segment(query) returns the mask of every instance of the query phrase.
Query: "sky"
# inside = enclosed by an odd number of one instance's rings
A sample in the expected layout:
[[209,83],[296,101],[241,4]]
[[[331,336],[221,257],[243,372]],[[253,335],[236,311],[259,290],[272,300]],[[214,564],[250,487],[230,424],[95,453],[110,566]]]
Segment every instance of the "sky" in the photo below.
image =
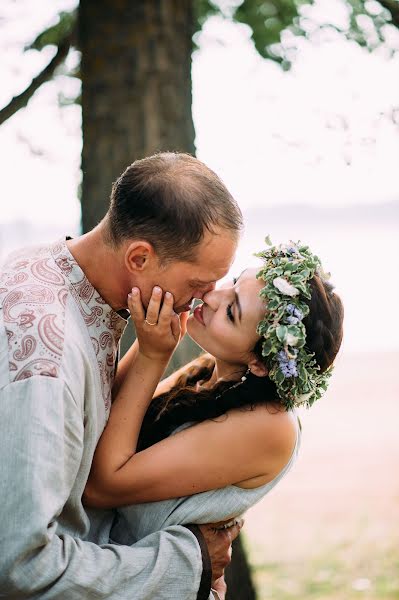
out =
[[[383,268],[375,245],[390,257],[399,251],[397,210],[389,208],[398,204],[399,110],[399,55],[392,57],[385,48],[371,54],[354,43],[330,34],[312,42],[301,40],[291,72],[283,72],[276,64],[262,59],[255,51],[246,27],[212,17],[197,40],[199,48],[193,54],[193,114],[196,131],[197,154],[222,177],[242,208],[247,222],[246,233],[234,267],[237,271],[253,260],[251,256],[269,232],[275,242],[289,237],[306,239],[327,262],[326,268],[336,274],[336,283],[347,305],[347,344],[352,349],[399,349],[399,323],[388,330],[374,326],[372,341],[364,324],[372,308],[369,295],[365,301],[364,295],[372,270],[382,269],[381,276],[386,280],[392,277],[386,262]],[[79,91],[79,82],[59,74],[55,81],[47,83],[37,92],[28,105],[0,128],[0,178],[2,193],[0,225],[21,222],[21,237],[30,226],[78,233],[80,214],[77,193],[81,144],[79,107],[58,107],[58,95],[71,96]],[[0,57],[0,107],[22,91],[51,58],[55,50],[21,52],[23,45],[31,41],[40,30],[54,21],[58,12],[76,5],[73,0],[18,0],[4,0],[0,10],[0,34],[2,51]],[[318,0],[312,16],[322,21],[328,14],[339,23],[346,18],[340,0]],[[399,284],[396,277],[390,284],[391,293],[399,295]],[[390,38],[390,46],[399,48],[399,35],[398,31]],[[389,311],[389,298],[383,298],[380,310]],[[74,65],[78,56],[70,55],[69,64]]]

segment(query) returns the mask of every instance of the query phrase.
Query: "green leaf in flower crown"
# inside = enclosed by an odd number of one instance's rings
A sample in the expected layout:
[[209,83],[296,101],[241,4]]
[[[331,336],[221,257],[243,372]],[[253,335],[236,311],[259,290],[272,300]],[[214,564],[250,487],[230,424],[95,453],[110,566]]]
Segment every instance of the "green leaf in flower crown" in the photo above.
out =
[[283,383],[284,379],[284,376],[280,369],[279,368],[276,372],[275,377],[275,381],[278,385],[279,384]]
[[301,381],[306,382],[307,380],[307,373],[303,363],[300,362],[298,365],[298,373],[301,380]]
[[292,262],[287,262],[284,266],[285,272],[284,270],[284,274],[290,275],[289,274],[294,272],[297,270],[298,266],[296,263]]
[[287,326],[281,325],[276,329],[276,335],[279,341],[283,343],[285,342],[287,335],[288,331]]
[[279,304],[279,299],[275,298],[277,299],[274,299],[270,300],[267,306],[268,310],[275,310],[278,308]]
[[296,348],[300,349],[303,348],[306,342],[306,340],[304,336],[299,336],[299,338],[296,345]]
[[268,356],[271,352],[273,348],[273,345],[271,340],[270,339],[266,339],[262,347],[262,355],[264,356]]
[[265,238],[265,244],[268,246],[272,246],[272,241],[271,243],[270,235],[267,235]]
[[[328,374],[320,374],[313,354],[306,347],[306,330],[302,320],[294,325],[288,323],[290,315],[294,314],[291,308],[287,310],[288,303],[292,305],[306,316],[309,312],[308,299],[312,298],[309,281],[317,269],[322,268],[319,259],[312,255],[308,247],[300,243],[291,242],[281,246],[273,246],[256,255],[264,260],[263,268],[256,274],[265,284],[260,293],[267,307],[267,311],[257,328],[259,335],[263,337],[262,354],[267,357],[270,379],[276,383],[277,392],[283,404],[287,409],[304,404],[309,406],[322,395],[327,386]],[[298,371],[298,377],[285,377],[276,356],[282,350],[287,352],[287,358],[295,358]],[[297,292],[293,296],[284,293],[292,288]],[[292,245],[297,248],[297,253],[286,250]],[[286,286],[281,289],[281,279],[285,281]],[[270,237],[265,242],[270,245]],[[273,284],[277,278],[278,285]]]

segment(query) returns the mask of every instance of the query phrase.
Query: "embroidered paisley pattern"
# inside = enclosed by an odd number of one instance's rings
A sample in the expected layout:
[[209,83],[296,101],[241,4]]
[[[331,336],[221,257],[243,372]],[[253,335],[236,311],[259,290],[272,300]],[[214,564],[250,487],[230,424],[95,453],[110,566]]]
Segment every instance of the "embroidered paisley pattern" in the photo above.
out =
[[36,348],[37,344],[36,340],[32,335],[27,335],[22,338],[20,345],[20,348],[14,351],[13,355],[15,360],[22,361],[30,357],[34,352]]
[[34,262],[31,268],[31,271],[34,278],[45,283],[50,283],[56,286],[63,286],[65,283],[64,278],[59,272],[59,270],[54,269],[49,265],[50,259],[43,259]]
[[18,372],[15,377],[15,381],[21,380],[37,375],[53,377],[57,377],[59,365],[54,361],[47,359],[42,359],[38,358],[29,362],[20,370]]
[[111,392],[114,376],[114,370],[119,341],[127,322],[107,304],[87,279],[82,270],[69,251],[65,243],[52,245],[51,251],[55,262],[68,281],[69,291],[76,303],[88,331],[97,361],[99,374],[104,402],[107,414],[111,405]]
[[57,315],[53,314],[42,316],[38,324],[38,334],[44,346],[49,349],[55,354],[60,356],[62,355],[63,343],[64,340],[62,328],[57,325]]
[[4,322],[8,338],[10,379],[14,381],[21,380],[37,375],[52,377],[59,377],[64,344],[65,328],[65,312],[69,297],[73,299],[77,305],[82,318],[82,327],[86,327],[97,359],[98,371],[106,413],[111,405],[111,390],[118,344],[126,323],[99,295],[90,283],[62,240],[48,247],[43,246],[14,253],[2,268],[0,283],[0,298],[3,308]]

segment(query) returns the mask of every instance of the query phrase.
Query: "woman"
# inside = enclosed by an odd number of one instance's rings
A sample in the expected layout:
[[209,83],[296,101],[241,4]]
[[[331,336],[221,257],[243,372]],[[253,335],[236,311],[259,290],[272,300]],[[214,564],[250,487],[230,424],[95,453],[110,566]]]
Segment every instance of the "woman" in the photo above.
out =
[[[155,288],[145,313],[141,303],[139,289],[133,289],[128,301],[138,340],[120,364],[116,381],[116,396],[107,425],[97,447],[84,499],[87,505],[101,508],[122,506],[111,536],[118,542],[130,544],[150,533],[168,526],[187,523],[229,522],[262,498],[290,468],[296,456],[300,435],[294,408],[302,404],[310,406],[323,392],[342,339],[343,310],[341,301],[323,277],[320,261],[305,245],[292,244],[273,246],[258,255],[264,262],[261,272],[248,268],[235,281],[205,295],[202,303],[187,320],[187,313],[179,317],[173,312],[173,297],[167,291],[162,299],[162,290]],[[168,362],[186,327],[189,335],[209,354],[159,383]]]

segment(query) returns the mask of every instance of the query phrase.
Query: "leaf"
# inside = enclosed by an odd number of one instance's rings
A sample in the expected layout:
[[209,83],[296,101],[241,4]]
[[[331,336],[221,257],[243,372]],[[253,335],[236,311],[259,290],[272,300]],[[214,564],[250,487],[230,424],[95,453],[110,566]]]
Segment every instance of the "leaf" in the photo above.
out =
[[267,339],[263,344],[262,350],[262,354],[263,356],[267,356],[271,353],[273,346],[271,340]]
[[25,51],[33,49],[41,51],[40,50],[49,45],[53,45],[57,46],[76,28],[77,22],[77,9],[69,12],[61,12],[58,16],[58,21],[56,24],[49,27],[39,34],[30,44],[25,47]]
[[286,339],[288,331],[288,330],[287,326],[283,325],[280,325],[276,330],[276,335],[278,339],[281,343],[284,343]]
[[285,379],[283,374],[281,370],[279,369],[276,371],[275,378],[276,383],[280,384],[283,383],[284,379]]
[[267,306],[268,310],[273,311],[277,309],[279,305],[279,299],[274,299],[270,300]]

